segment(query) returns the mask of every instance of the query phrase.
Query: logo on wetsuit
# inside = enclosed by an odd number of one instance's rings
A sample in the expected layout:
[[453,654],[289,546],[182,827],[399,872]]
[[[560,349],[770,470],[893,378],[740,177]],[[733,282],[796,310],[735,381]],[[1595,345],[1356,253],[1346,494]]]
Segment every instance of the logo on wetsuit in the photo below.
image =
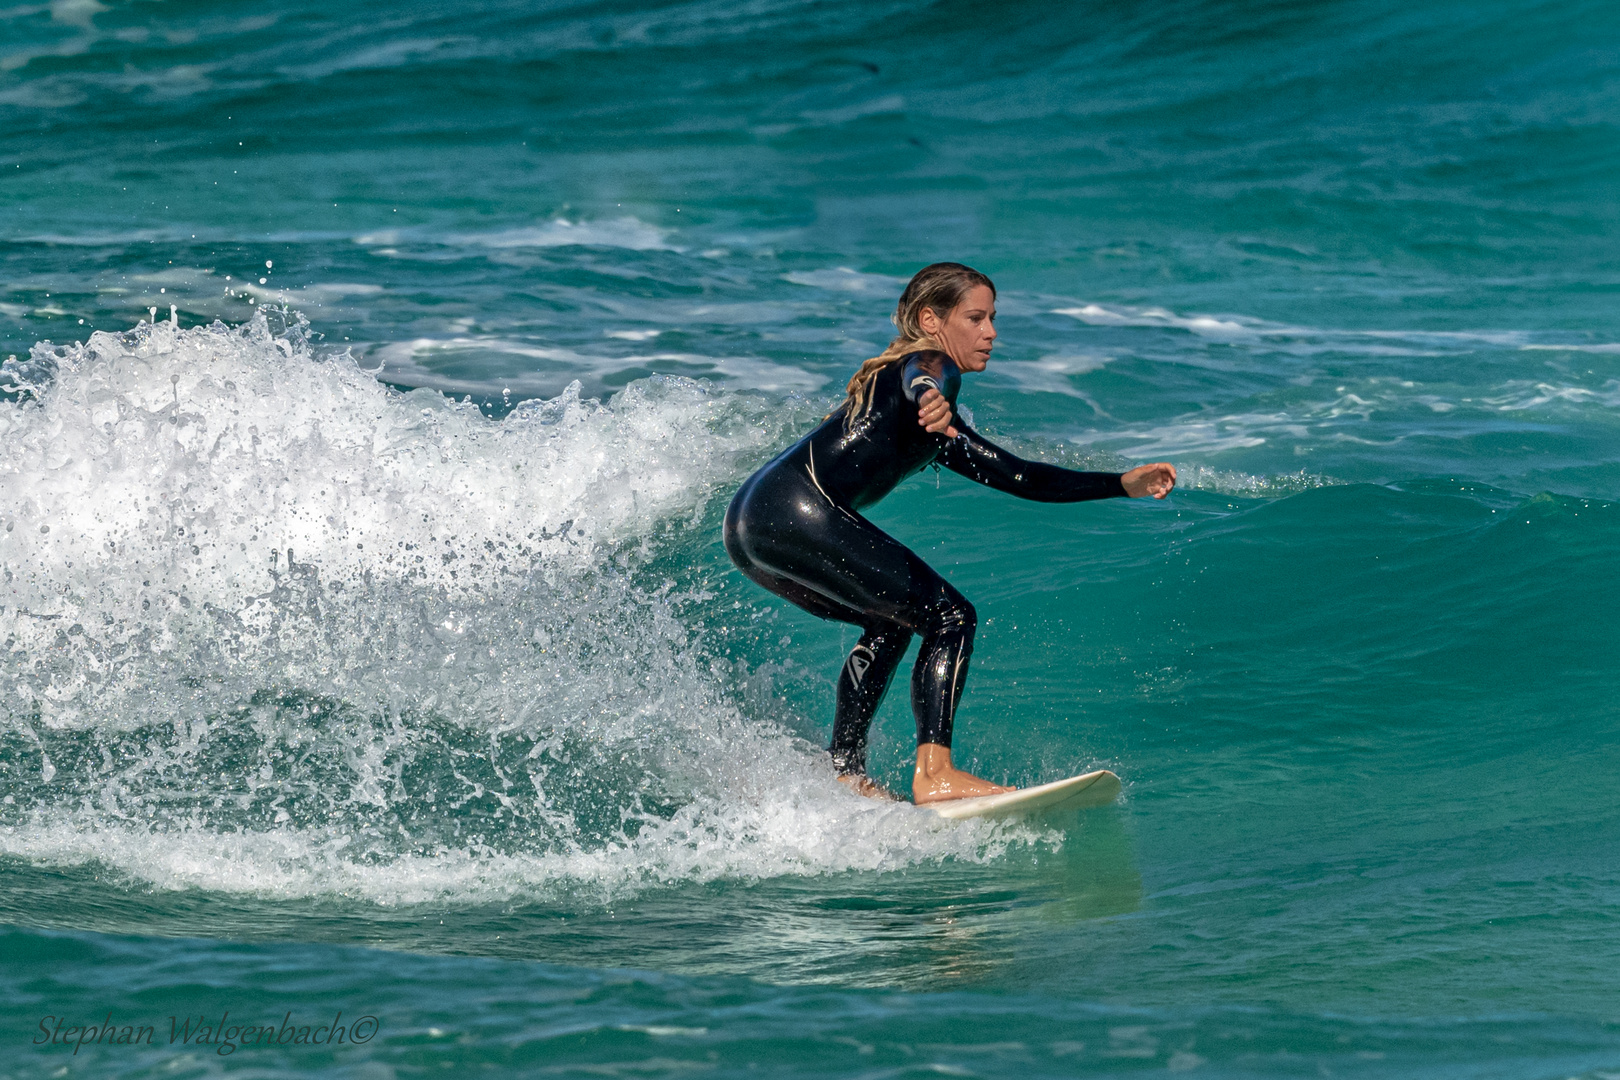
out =
[[856,688],[860,686],[866,672],[875,657],[874,653],[864,645],[857,645],[852,651],[847,661],[847,667],[852,681]]
[[953,361],[939,354],[935,354],[928,360],[917,359],[907,366],[916,373],[905,384],[906,397],[913,402],[919,402],[924,390],[931,389],[938,392],[954,405],[960,389],[961,381],[960,370]]

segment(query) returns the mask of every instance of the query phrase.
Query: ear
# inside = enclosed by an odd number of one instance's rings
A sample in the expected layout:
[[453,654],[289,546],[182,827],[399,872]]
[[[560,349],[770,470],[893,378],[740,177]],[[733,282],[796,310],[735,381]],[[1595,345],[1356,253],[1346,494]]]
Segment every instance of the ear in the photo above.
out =
[[918,323],[923,332],[931,337],[936,336],[943,325],[943,321],[931,307],[923,307],[920,311],[918,317]]

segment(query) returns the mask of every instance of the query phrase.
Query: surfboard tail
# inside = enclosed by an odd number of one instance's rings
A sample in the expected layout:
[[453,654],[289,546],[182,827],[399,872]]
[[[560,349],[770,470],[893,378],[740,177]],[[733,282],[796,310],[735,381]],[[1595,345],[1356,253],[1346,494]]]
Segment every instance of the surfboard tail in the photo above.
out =
[[1114,800],[1121,790],[1121,783],[1117,775],[1108,770],[1099,770],[1050,783],[987,796],[927,804],[925,808],[945,818],[955,820],[983,817],[999,818],[1032,815],[1049,811],[1079,809],[1103,805]]

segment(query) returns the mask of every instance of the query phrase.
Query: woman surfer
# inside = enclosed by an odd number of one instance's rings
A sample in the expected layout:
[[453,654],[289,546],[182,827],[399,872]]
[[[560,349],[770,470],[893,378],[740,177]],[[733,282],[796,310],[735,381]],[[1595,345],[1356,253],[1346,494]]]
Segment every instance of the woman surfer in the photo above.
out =
[[919,740],[912,794],[918,804],[1010,790],[952,767],[950,751],[953,718],[965,681],[976,624],[974,606],[919,557],[859,514],[907,477],[935,462],[979,483],[1029,500],[1071,502],[1119,496],[1164,498],[1176,484],[1175,467],[1166,463],[1143,465],[1123,474],[1081,472],[1019,459],[974,433],[953,411],[961,373],[985,370],[995,338],[995,288],[988,277],[959,263],[937,263],[917,272],[900,297],[894,318],[899,334],[881,355],[866,361],[849,382],[845,402],[820,425],[752,475],[735,494],[725,518],[723,538],[727,552],[746,577],[816,616],[859,626],[864,632],[839,672],[831,753],[841,779],[868,795],[887,794],[864,774],[869,724],[914,633],[922,637],[910,687]]

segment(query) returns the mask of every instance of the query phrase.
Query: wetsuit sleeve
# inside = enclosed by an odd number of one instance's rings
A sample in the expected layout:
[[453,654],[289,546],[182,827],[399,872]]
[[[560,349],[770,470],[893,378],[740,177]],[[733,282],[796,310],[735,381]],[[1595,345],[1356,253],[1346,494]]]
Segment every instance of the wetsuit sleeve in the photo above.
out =
[[1021,459],[983,438],[955,416],[954,423],[960,435],[954,439],[947,439],[937,461],[953,471],[978,483],[1032,501],[1059,503],[1127,496],[1120,474],[1076,471],[1045,463]]
[[960,384],[960,371],[945,353],[929,350],[908,355],[903,364],[901,372],[901,393],[912,406],[918,406],[921,398],[928,390],[939,391],[954,407]]

